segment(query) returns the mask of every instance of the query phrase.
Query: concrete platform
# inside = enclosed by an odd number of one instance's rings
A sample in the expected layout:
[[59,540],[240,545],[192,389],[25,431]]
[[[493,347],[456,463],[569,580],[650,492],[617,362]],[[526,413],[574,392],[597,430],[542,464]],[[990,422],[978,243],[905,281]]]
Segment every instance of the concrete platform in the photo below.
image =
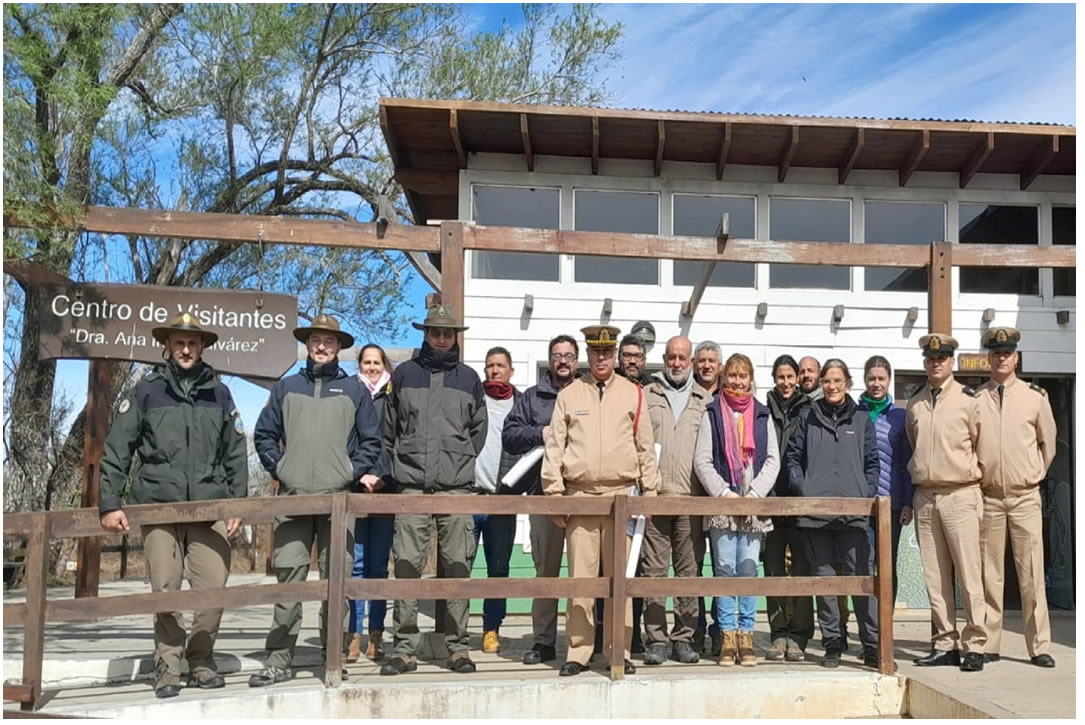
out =
[[[919,668],[910,661],[928,650],[929,620],[926,610],[898,610],[895,624],[898,677],[883,677],[863,667],[858,659],[855,625],[851,624],[852,649],[836,672],[820,668],[821,648],[812,641],[805,663],[761,662],[757,668],[720,668],[707,657],[693,666],[670,662],[654,667],[639,665],[638,673],[617,684],[607,680],[604,662],[594,660],[592,670],[574,678],[557,678],[557,669],[564,658],[564,643],[559,641],[558,661],[530,667],[519,662],[531,645],[530,618],[510,615],[502,629],[502,652],[481,654],[481,620],[472,617],[472,654],[479,672],[464,676],[448,672],[439,635],[430,637],[418,671],[393,678],[379,677],[377,665],[366,660],[347,666],[350,677],[339,692],[323,690],[317,631],[317,603],[307,603],[295,661],[296,679],[265,690],[247,688],[248,674],[262,667],[263,644],[271,618],[271,605],[225,612],[215,657],[228,687],[215,692],[188,690],[168,702],[155,699],[151,687],[153,637],[149,616],[121,617],[96,622],[53,624],[47,630],[44,674],[47,713],[115,717],[212,717],[245,713],[255,717],[443,717],[572,716],[568,702],[591,703],[591,713],[576,712],[577,717],[893,717],[1075,717],[1075,621],[1073,612],[1052,612],[1054,671],[1029,665],[1018,616],[1009,613],[1000,663],[988,665],[983,673],[963,673],[955,668]],[[21,676],[22,630],[4,629],[4,679]],[[104,584],[102,596],[149,591],[145,579]],[[759,614],[754,644],[761,655],[769,644],[764,614]],[[271,579],[257,575],[233,575],[231,584],[262,583]],[[71,589],[50,590],[50,599],[72,597]],[[424,631],[433,625],[424,608],[421,620]],[[20,601],[21,592],[9,592],[4,601]]]

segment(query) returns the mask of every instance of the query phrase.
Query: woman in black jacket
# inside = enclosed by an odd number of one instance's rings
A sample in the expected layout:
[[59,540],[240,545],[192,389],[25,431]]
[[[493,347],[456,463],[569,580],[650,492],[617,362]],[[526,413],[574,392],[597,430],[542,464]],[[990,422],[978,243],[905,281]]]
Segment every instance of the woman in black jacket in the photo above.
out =
[[[877,491],[879,466],[876,432],[867,413],[860,410],[848,393],[852,380],[846,364],[836,358],[826,361],[820,372],[823,396],[804,413],[788,444],[785,459],[791,491],[798,496],[873,498]],[[815,576],[834,576],[834,562],[841,561],[846,576],[870,576],[873,563],[866,516],[843,516],[833,517],[801,516],[797,524],[805,533],[807,557]],[[844,648],[837,597],[818,595],[818,619],[825,651],[823,667],[838,667]],[[871,597],[853,597],[865,665],[875,668],[878,664],[878,628],[875,607]]]

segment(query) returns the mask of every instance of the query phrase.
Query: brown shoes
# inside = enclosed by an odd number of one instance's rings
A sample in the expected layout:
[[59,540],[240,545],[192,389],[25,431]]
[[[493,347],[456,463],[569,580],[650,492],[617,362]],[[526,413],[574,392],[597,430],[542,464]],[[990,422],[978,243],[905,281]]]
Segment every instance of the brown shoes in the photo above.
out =
[[757,665],[757,660],[753,644],[753,636],[752,632],[738,631],[738,649],[739,665],[746,667],[752,667]]
[[738,647],[738,632],[734,630],[722,631],[723,639],[720,654],[718,661],[718,666],[730,666],[734,665],[736,660]]
[[350,638],[346,655],[345,660],[346,663],[354,663],[359,660],[361,653],[361,635],[357,633],[353,633]]
[[384,655],[382,638],[383,636],[383,630],[371,630],[368,636],[368,642],[365,655],[369,659],[375,661],[382,659]]

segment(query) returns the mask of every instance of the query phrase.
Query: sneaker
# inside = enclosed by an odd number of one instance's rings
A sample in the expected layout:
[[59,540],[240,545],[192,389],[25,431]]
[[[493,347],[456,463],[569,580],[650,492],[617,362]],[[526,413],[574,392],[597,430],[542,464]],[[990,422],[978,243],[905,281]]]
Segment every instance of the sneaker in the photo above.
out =
[[472,673],[476,671],[476,664],[471,660],[467,651],[458,651],[451,654],[448,663],[449,669],[455,672],[463,674],[466,673]]
[[672,658],[681,663],[691,664],[699,662],[699,653],[691,644],[683,642],[678,642],[673,647]]
[[776,638],[772,643],[770,647],[766,650],[765,659],[772,661],[778,661],[784,659],[787,652],[787,640],[783,638]]
[[500,650],[500,641],[496,630],[489,630],[484,632],[482,643],[482,652],[487,653],[498,653]]
[[644,665],[660,665],[667,659],[667,649],[666,645],[659,643],[655,643],[648,646],[643,658]]
[[249,687],[263,687],[292,679],[293,675],[291,668],[284,668],[268,665],[266,665],[261,671],[256,673],[251,676],[248,683]]
[[417,660],[413,657],[408,658],[401,655],[395,655],[384,662],[380,670],[381,676],[393,676],[417,670]]

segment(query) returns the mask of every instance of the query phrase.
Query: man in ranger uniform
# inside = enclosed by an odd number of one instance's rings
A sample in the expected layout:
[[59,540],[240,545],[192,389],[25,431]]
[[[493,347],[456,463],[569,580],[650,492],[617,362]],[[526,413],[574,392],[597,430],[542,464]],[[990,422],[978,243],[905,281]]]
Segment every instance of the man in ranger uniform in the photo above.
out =
[[[979,484],[981,475],[975,450],[980,428],[977,392],[958,383],[952,375],[953,355],[959,344],[949,334],[934,333],[920,337],[928,383],[907,402],[906,431],[914,452],[908,466],[915,489],[913,506],[918,540],[932,616],[932,652],[913,661],[920,666],[959,665],[962,671],[982,671],[986,638],[984,623],[985,610],[980,547],[983,501]],[[958,634],[955,613],[954,570],[960,583],[967,624]],[[964,648],[963,658],[957,650],[958,640]]]
[[[639,386],[614,373],[617,327],[598,325],[583,328],[588,348],[589,374],[570,383],[558,395],[543,459],[542,482],[545,495],[606,496],[629,494],[639,481],[641,495],[656,496],[660,485],[651,426],[645,417],[643,394]],[[603,576],[611,576],[616,564],[611,558],[615,535],[625,538],[627,557],[630,543],[624,530],[614,530],[611,516],[553,516],[554,523],[566,531],[570,577],[597,577],[602,562]],[[577,675],[588,666],[594,641],[593,603],[591,598],[569,598],[566,620],[567,660],[558,673],[562,676]],[[632,636],[632,601],[625,601],[624,671],[630,675],[637,670],[629,659]],[[611,627],[605,622],[604,646],[610,640]],[[607,609],[605,620],[617,614]]]
[[[102,528],[115,534],[130,530],[122,502],[133,454],[138,451],[142,463],[132,483],[129,503],[158,503],[246,497],[248,481],[247,447],[242,424],[228,389],[219,380],[214,369],[202,361],[202,351],[217,340],[217,334],[201,329],[193,315],[181,312],[167,326],[154,328],[151,335],[163,346],[167,362],[148,373],[122,402],[106,442],[101,465],[99,508]],[[240,527],[240,519],[225,521],[142,526],[144,550],[152,592],[181,590],[182,575],[187,571],[191,590],[224,588],[230,568],[230,546],[228,540]],[[222,608],[194,612],[192,635],[187,644],[183,619],[178,611],[154,615],[155,663],[155,695],[161,699],[179,695],[182,658],[188,661],[188,685],[208,689],[224,687],[224,679],[216,672],[213,649],[222,613]]]
[[1019,331],[1013,328],[990,328],[981,341],[987,350],[992,378],[979,390],[980,434],[977,447],[984,498],[981,540],[986,608],[987,643],[985,662],[999,661],[1003,621],[1005,548],[1008,528],[1020,590],[1025,640],[1031,663],[1044,668],[1055,667],[1055,661],[1049,653],[1050,629],[1045,586],[1040,484],[1044,479],[1056,453],[1056,426],[1046,392],[1040,386],[1017,379]]

